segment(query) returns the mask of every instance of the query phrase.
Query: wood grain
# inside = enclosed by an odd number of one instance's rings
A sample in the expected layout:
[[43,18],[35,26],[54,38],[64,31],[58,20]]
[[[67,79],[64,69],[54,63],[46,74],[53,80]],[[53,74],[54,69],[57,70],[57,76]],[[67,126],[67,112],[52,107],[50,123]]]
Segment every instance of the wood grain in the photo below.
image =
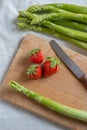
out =
[[[13,60],[7,73],[0,89],[0,96],[8,101],[12,102],[12,103],[17,105],[23,108],[46,118],[53,122],[63,125],[70,128],[74,130],[87,130],[87,123],[70,118],[53,111],[48,109],[36,102],[31,99],[26,98],[25,96],[17,92],[8,86],[8,82],[11,80],[13,80],[23,85],[27,88],[31,89],[39,93],[44,96],[61,103],[69,106],[87,111],[87,90],[86,90],[84,85],[70,72],[64,64],[62,64],[62,67],[60,71],[52,76],[48,78],[44,78],[36,80],[29,80],[26,75],[25,73],[27,69],[27,68],[30,64],[28,57],[28,52],[35,48],[39,48],[42,49],[45,57],[47,56],[51,56],[55,57],[56,56],[52,49],[51,48],[47,40],[41,38],[31,34],[29,35],[28,35],[23,39],[17,52]],[[83,71],[87,73],[87,57],[86,57],[75,52],[70,50],[64,49],[69,56],[83,69]]]

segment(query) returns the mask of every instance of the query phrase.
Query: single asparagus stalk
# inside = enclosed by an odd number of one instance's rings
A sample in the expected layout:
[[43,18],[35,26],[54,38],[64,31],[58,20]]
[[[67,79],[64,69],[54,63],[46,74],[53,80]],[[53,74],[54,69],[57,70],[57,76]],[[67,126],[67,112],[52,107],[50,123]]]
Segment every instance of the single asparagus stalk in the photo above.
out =
[[[34,18],[34,17],[33,15],[33,19],[31,23],[32,24],[38,24],[42,22],[44,20],[53,20],[51,21],[56,20],[64,20],[62,19],[67,20],[72,20],[83,23],[87,24],[87,15],[83,14],[77,14],[69,12],[62,12],[60,13],[53,13],[40,15],[36,15],[38,16]],[[28,13],[30,13],[26,11],[26,15]],[[23,12],[22,11],[22,13],[23,13]]]
[[41,12],[45,13],[49,12],[47,13],[56,13],[54,12],[58,13],[61,12],[59,13],[63,12],[67,12],[63,10],[52,6],[46,5],[35,5],[30,7],[26,10],[29,12],[34,13],[41,13]]
[[19,15],[20,17],[18,18],[23,17],[24,17],[30,20],[34,19],[32,18],[37,18],[38,16],[38,15],[30,13],[31,12],[21,10],[20,12],[19,10]]
[[86,24],[82,24],[74,21],[66,20],[58,20],[56,21],[51,21],[55,24],[60,25],[66,27],[67,27],[78,30],[87,32],[87,25]]
[[55,7],[57,7],[64,10],[69,11],[76,13],[83,14],[87,14],[87,6],[81,6],[73,4],[69,4],[61,3],[53,3],[51,4],[44,4],[48,6],[50,6],[48,5]]
[[78,109],[63,105],[63,104],[57,102],[43,96],[37,93],[36,92],[26,88],[23,86],[14,81],[10,81],[9,83],[10,87],[11,87],[18,91],[22,93],[29,98],[31,98],[38,102],[39,103],[53,110],[69,117],[80,120],[87,122],[87,111],[80,110]]
[[50,35],[54,37],[62,39],[67,41],[79,47],[85,49],[83,50],[87,50],[87,44],[86,43],[75,39],[67,36],[61,33],[59,33],[55,31],[49,29],[49,28],[41,26],[35,25],[30,25],[26,23],[20,22],[17,23],[17,24],[20,29],[25,30],[29,30],[42,33]]
[[83,41],[87,41],[87,33],[85,32],[83,32],[75,30],[68,28],[58,25],[55,24],[49,21],[43,21],[42,23],[43,25],[48,27],[52,30],[57,31],[60,33],[62,33],[66,35],[77,39]]

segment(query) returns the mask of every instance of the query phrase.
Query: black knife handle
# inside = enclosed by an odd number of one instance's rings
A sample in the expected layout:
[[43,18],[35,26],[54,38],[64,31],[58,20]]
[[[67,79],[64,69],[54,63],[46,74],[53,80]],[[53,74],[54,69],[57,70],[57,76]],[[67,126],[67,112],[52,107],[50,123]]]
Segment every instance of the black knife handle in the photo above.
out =
[[80,78],[81,82],[85,85],[86,88],[87,86],[87,74],[85,74]]

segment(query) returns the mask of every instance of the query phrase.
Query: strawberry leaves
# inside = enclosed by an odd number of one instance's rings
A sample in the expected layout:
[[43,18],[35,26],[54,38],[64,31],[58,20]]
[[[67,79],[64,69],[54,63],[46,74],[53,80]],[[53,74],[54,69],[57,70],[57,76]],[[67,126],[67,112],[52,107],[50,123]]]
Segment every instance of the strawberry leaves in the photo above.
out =
[[61,62],[58,58],[48,57],[47,56],[47,61],[50,61],[51,62],[50,67],[52,68],[56,66],[57,64],[61,66]]
[[27,70],[27,74],[29,78],[33,79],[37,79],[42,77],[42,67],[38,64],[32,64],[32,66],[31,64]]
[[40,52],[40,49],[38,48],[33,49],[30,53],[30,57],[32,55],[36,56],[36,53]]
[[39,65],[38,64],[34,64],[30,66],[29,67],[27,71],[28,76],[29,75],[34,75],[32,74],[36,75],[37,73],[37,68]]

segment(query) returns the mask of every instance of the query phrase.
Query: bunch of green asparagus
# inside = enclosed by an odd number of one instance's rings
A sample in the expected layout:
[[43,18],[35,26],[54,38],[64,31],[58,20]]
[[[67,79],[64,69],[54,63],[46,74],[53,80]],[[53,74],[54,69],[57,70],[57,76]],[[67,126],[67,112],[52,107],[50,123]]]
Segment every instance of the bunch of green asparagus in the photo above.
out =
[[19,14],[17,20],[17,26],[21,29],[25,30],[29,30],[37,32],[39,32],[50,35],[54,37],[62,39],[72,43],[75,45],[80,47],[86,50],[87,50],[87,15],[87,7],[74,5],[72,4],[67,4],[53,3],[53,4],[35,5],[34,5],[30,7],[26,10],[23,10],[19,11]]

